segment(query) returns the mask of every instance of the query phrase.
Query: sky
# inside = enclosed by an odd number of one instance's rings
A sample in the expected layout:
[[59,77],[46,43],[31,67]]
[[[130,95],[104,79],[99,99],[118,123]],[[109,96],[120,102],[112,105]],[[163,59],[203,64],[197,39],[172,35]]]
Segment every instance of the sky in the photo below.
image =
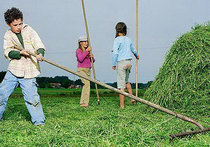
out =
[[[198,24],[202,24],[210,21],[210,0],[139,0],[139,45],[138,52],[140,55],[138,75],[139,82],[145,83],[154,79],[163,63],[165,58],[171,47],[178,37],[192,29],[190,28]],[[8,27],[4,20],[4,12],[11,7],[17,7],[24,13],[24,23],[29,24],[32,28],[36,30],[47,49],[45,56],[45,58],[75,71],[77,70],[77,63],[75,53],[78,46],[77,40],[80,35],[86,34],[85,25],[83,16],[81,0],[0,0],[0,56],[0,71],[6,71],[8,66],[9,62],[4,56],[3,52],[3,37]],[[96,78],[102,82],[116,82],[116,71],[112,70],[112,56],[111,52],[115,35],[115,25],[120,21],[125,22],[128,28],[128,32],[127,36],[130,37],[134,44],[136,43],[136,0],[84,0],[90,37],[90,41],[93,49],[93,53],[96,59],[95,66]],[[41,64],[41,77],[67,76],[71,79],[75,81],[78,77],[46,63],[42,62]],[[130,81],[135,83],[135,59],[133,56],[133,67],[130,76]]]

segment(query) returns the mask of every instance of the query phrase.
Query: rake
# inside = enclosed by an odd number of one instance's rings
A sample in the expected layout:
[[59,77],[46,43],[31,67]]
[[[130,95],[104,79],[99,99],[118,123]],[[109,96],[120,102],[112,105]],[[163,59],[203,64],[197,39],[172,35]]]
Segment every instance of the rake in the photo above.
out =
[[[194,120],[188,117],[181,114],[179,114],[161,106],[150,102],[141,98],[138,97],[122,91],[109,85],[103,83],[97,80],[93,79],[90,77],[85,76],[78,73],[79,72],[74,72],[74,71],[63,66],[57,64],[44,58],[42,58],[42,60],[50,64],[68,72],[73,74],[90,81],[94,83],[102,86],[106,88],[116,92],[130,98],[140,102],[154,108],[162,111],[166,113],[174,116],[180,119],[191,123],[195,125],[201,129],[199,130],[190,132],[186,132],[178,134],[172,135],[170,135],[169,134],[171,142],[174,138],[181,138],[186,136],[190,136],[195,134],[202,133],[210,131],[210,128],[204,128],[201,124]],[[28,52],[29,54],[35,57],[37,56],[36,54],[29,51]],[[24,49],[16,46],[13,48],[21,51],[22,50]]]

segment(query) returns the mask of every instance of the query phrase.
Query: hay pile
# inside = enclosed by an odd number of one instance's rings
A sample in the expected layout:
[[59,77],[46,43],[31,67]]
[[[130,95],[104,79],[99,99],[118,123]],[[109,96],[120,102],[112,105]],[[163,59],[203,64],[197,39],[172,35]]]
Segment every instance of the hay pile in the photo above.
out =
[[202,26],[198,25],[193,28],[191,32],[185,34],[178,39],[171,48],[167,56],[163,65],[160,69],[159,72],[151,86],[146,92],[144,98],[155,103],[168,108],[190,111],[198,114],[199,113],[203,115],[209,115],[210,109],[210,73],[210,38],[210,24]]

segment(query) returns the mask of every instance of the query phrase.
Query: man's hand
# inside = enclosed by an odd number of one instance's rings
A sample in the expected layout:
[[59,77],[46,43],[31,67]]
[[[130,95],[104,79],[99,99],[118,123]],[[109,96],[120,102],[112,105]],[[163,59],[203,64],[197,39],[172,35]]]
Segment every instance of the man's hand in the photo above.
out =
[[112,66],[112,69],[115,70],[116,70],[116,66]]
[[30,56],[28,52],[28,50],[24,49],[21,51],[20,50],[20,55],[22,55],[26,57],[29,57]]
[[43,61],[43,57],[41,53],[40,54],[36,56],[36,59],[39,61]]

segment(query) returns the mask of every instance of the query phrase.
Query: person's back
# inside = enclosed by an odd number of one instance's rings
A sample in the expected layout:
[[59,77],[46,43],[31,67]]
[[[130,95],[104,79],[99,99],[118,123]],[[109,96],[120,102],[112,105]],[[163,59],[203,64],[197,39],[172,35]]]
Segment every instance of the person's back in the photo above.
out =
[[129,38],[126,36],[117,36],[119,37],[115,38],[115,41],[119,43],[118,54],[118,61],[129,59],[132,59],[132,53],[133,55],[132,51],[133,51],[132,49],[134,48],[130,39],[131,38]]
[[[116,34],[113,46],[112,55],[112,68],[113,70],[117,70],[117,86],[122,92],[126,87],[128,90],[129,94],[132,94],[132,89],[129,81],[128,80],[132,65],[131,66],[132,54],[138,59],[139,59],[139,57],[130,39],[131,38],[126,37],[127,31],[127,27],[124,22],[120,22],[116,25],[115,30],[116,28]],[[120,94],[120,107],[123,108],[124,108],[124,96]],[[131,103],[135,103],[135,99],[134,101],[132,98]]]

